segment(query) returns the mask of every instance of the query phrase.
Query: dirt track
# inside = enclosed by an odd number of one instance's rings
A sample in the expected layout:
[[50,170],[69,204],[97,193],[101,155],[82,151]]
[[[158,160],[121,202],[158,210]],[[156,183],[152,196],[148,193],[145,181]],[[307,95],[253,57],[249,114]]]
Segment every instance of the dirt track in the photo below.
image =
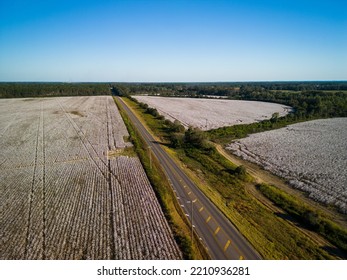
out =
[[[309,200],[301,193],[293,189],[289,186],[280,178],[264,170],[260,167],[253,163],[248,162],[237,157],[226,151],[221,145],[215,144],[218,151],[226,158],[236,165],[242,165],[246,167],[248,173],[252,176],[256,183],[249,183],[245,184],[246,191],[252,195],[260,202],[267,207],[274,213],[278,213],[285,214],[285,213],[282,209],[278,207],[258,191],[255,186],[258,183],[265,183],[277,186],[278,187],[293,195],[298,196],[306,202],[317,207],[316,203]],[[311,231],[303,228],[291,219],[286,220],[296,227],[307,236],[316,242],[319,246],[323,246],[336,247],[333,245],[318,234]],[[346,220],[337,213],[331,211],[320,205],[317,206],[330,216],[332,216],[335,221],[339,223],[343,226],[346,226]]]
[[[338,223],[344,227],[347,227],[347,218],[341,214],[329,209],[326,207],[306,197],[304,193],[292,188],[282,179],[261,168],[261,167],[253,163],[244,160],[226,151],[221,145],[215,144],[216,148],[221,154],[232,162],[237,165],[242,165],[246,167],[247,171],[254,179],[256,183],[266,183],[277,187],[283,190],[292,195],[299,197],[306,203],[321,210],[331,217],[331,219]],[[269,204],[262,200],[266,199],[269,202],[266,198],[261,195],[259,198],[260,193],[254,189],[253,190],[249,190],[254,196],[264,204]]]

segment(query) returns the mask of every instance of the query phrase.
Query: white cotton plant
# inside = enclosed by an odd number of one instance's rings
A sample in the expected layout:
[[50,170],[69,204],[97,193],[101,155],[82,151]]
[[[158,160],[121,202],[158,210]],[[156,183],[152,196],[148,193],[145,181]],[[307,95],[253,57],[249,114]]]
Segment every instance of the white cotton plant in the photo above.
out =
[[338,207],[343,213],[347,213],[347,209],[346,205],[347,201],[347,158],[346,154],[347,148],[347,118],[335,118],[310,121],[302,123],[291,125],[285,128],[254,134],[246,138],[232,142],[226,148],[243,159],[256,163],[277,175],[287,179],[292,186],[308,193],[312,199],[328,204],[332,204]]

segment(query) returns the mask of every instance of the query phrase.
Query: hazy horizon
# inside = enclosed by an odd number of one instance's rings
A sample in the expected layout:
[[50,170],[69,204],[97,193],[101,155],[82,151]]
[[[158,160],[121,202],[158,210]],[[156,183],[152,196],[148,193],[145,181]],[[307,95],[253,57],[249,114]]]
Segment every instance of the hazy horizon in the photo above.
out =
[[131,82],[125,81],[92,81],[94,80],[88,81],[67,81],[55,80],[40,81],[36,80],[28,81],[23,80],[21,81],[0,81],[0,83],[73,83],[103,83],[136,84],[221,84],[236,83],[234,84],[243,83],[316,83],[314,82],[321,83],[343,83],[347,82],[347,80],[256,80],[234,81],[177,81],[129,81]]

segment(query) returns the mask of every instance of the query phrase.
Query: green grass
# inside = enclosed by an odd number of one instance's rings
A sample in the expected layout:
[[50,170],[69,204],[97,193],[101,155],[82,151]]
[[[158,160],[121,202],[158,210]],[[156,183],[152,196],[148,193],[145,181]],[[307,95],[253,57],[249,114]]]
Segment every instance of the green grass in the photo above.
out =
[[248,124],[242,124],[231,126],[223,127],[211,130],[206,132],[206,133],[211,140],[217,143],[223,144],[229,144],[232,140],[246,137],[250,134],[255,133],[267,131],[284,127],[288,125],[300,122],[309,120],[309,118],[303,118],[299,120],[292,116],[288,116],[286,117],[281,117],[276,120],[262,120],[264,121]]
[[240,231],[254,246],[261,255],[266,259],[330,259],[332,256],[319,247],[299,230],[284,219],[271,212],[260,203],[252,196],[247,193],[244,187],[246,183],[231,173],[221,166],[219,168],[217,163],[211,168],[211,159],[197,151],[195,152],[196,156],[191,152],[187,154],[183,151],[178,152],[179,157],[191,171],[197,170],[201,170],[199,177],[200,181],[199,186],[204,192],[224,213],[236,226]]
[[179,206],[175,195],[169,183],[166,178],[160,165],[153,154],[150,161],[146,143],[131,122],[124,111],[119,105],[117,100],[115,98],[115,101],[130,135],[130,139],[134,145],[135,152],[139,157],[154,190],[167,220],[174,235],[175,239],[183,254],[184,259],[208,259],[209,257],[204,248],[196,238],[193,242],[190,238],[191,234],[190,227],[185,215]]
[[[246,174],[238,174],[236,167],[217,152],[214,148],[208,147],[204,149],[195,148],[190,146],[172,150],[169,154],[176,155],[176,160],[180,160],[193,180],[209,198],[231,221],[238,229],[253,245],[260,254],[266,259],[330,259],[335,258],[317,244],[284,217],[282,217],[274,213],[262,204],[244,189],[246,184],[252,184],[250,176]],[[164,141],[170,138],[162,120],[154,117],[143,110],[134,102],[126,99],[128,104],[137,112],[154,134]]]
[[156,137],[163,141],[167,141],[168,143],[168,129],[165,125],[165,121],[161,118],[159,117],[155,117],[152,115],[148,113],[146,113],[146,109],[140,107],[138,103],[128,98],[123,98],[126,102],[131,108],[135,109],[135,111],[139,113],[141,117],[144,121],[146,125],[150,128]]
[[260,191],[268,198],[283,209],[292,216],[296,218],[303,226],[316,232],[323,236],[333,244],[338,247],[346,253],[347,253],[347,231],[331,221],[330,221],[321,213],[313,209],[305,203],[299,202],[296,198],[273,186],[265,184],[261,184],[257,186]]

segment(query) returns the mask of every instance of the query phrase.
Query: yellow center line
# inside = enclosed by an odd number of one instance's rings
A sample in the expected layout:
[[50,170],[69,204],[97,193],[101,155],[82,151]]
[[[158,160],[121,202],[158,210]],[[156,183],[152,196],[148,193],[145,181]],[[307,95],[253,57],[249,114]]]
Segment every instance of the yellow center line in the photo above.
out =
[[214,233],[214,235],[218,234],[219,230],[220,232],[220,227],[218,226]]
[[[220,230],[223,234],[225,234],[224,230],[218,226],[214,232],[213,238],[214,238],[221,249],[224,248],[226,252],[228,250],[229,246],[232,246],[236,251],[239,255],[239,260],[244,259],[244,258],[238,248],[235,245],[237,244],[231,244],[231,242],[228,238],[226,243],[225,244],[221,244],[219,240],[217,240],[216,233],[217,235]],[[192,192],[185,184],[184,186],[184,182],[181,177],[171,164],[171,162],[165,157],[163,157],[163,161],[167,164],[169,169],[174,177],[174,178],[178,179],[181,184],[187,190],[185,191],[190,191],[189,194]],[[205,222],[208,223],[212,219],[211,215],[209,215]],[[210,232],[212,233],[212,229],[209,227],[207,227]],[[202,211],[203,206],[199,209]],[[157,152],[161,153],[162,152],[158,150]],[[125,103],[122,99],[121,102]],[[208,210],[206,214],[209,214]],[[132,111],[133,111],[131,107],[130,109]],[[126,106],[128,105],[123,105]]]
[[[173,174],[174,177],[178,179],[178,180],[183,186],[186,190],[186,191],[189,191],[188,195],[190,195],[192,192],[188,187],[188,186],[184,184],[184,182],[181,177],[174,168],[169,161],[169,160],[164,157],[163,159],[166,164],[168,165],[169,169]],[[231,243],[231,240],[229,245],[228,243],[229,239],[225,245],[224,243],[224,247],[222,244],[220,244],[219,240],[216,239],[217,243],[219,244],[220,248],[225,248],[225,250],[227,250]],[[214,238],[216,238],[216,236],[220,231],[223,232],[225,231],[218,226],[214,232]],[[210,223],[209,222],[212,218],[210,214],[206,220],[206,223]],[[239,253],[240,257],[240,259],[244,259],[244,258],[240,253],[238,249],[239,248],[235,248],[238,253]],[[203,209],[203,207],[201,207],[200,210],[201,212]],[[212,229],[208,228],[211,232],[212,234]],[[188,190],[186,189],[188,188]]]
[[198,200],[196,199],[192,201],[194,203]]
[[226,251],[231,243],[231,242],[232,241],[228,240],[225,245],[223,249],[224,253]]
[[201,207],[199,210],[199,212],[203,211],[204,207]]

